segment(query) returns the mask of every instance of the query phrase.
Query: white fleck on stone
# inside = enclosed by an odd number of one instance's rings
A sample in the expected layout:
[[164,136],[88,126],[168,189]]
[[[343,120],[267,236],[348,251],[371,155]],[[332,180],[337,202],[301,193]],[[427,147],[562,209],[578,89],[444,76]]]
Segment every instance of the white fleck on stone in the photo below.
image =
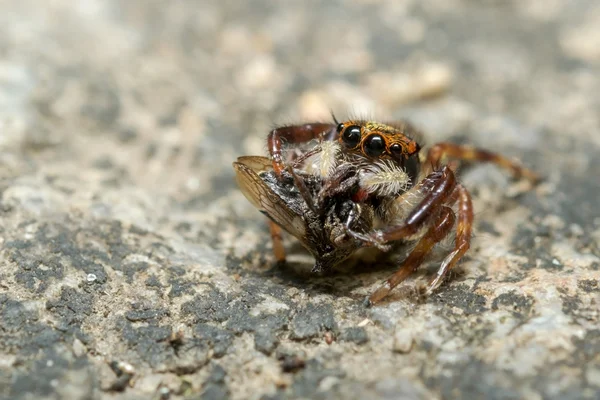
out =
[[75,356],[80,357],[85,354],[86,354],[87,350],[85,346],[80,340],[76,338],[73,343],[73,352]]
[[250,315],[254,316],[258,316],[262,314],[274,314],[281,310],[289,310],[289,306],[273,297],[268,295],[262,294],[262,296],[265,300],[257,305],[250,311]]
[[413,335],[411,331],[407,329],[397,329],[394,335],[393,346],[393,351],[399,353],[408,353],[412,348],[414,341]]
[[91,283],[96,281],[97,280],[97,276],[95,274],[91,273],[88,273],[86,277],[87,282]]
[[363,327],[367,325],[372,323],[373,322],[369,319],[367,318],[365,319],[358,324],[357,323],[357,327]]
[[331,390],[335,385],[339,383],[339,378],[338,378],[334,376],[326,376],[320,383],[318,388],[320,392],[321,391],[326,392]]

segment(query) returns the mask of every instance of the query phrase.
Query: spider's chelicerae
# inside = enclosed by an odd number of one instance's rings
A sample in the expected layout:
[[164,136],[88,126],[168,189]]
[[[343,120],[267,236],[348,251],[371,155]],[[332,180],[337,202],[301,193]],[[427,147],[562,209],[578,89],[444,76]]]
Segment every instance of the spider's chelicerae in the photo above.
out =
[[[285,261],[285,253],[281,239],[281,227],[290,232],[289,222],[275,217],[266,208],[288,208],[297,202],[306,203],[305,214],[315,221],[310,229],[291,233],[302,240],[302,235],[316,236],[320,228],[327,231],[326,245],[330,250],[345,249],[320,266],[329,267],[342,261],[359,247],[374,246],[387,252],[395,242],[415,241],[415,246],[396,273],[389,277],[368,299],[372,304],[380,301],[396,286],[417,269],[434,247],[454,230],[456,234],[454,248],[442,262],[438,271],[428,284],[427,293],[434,291],[469,248],[473,221],[473,208],[469,192],[456,178],[455,173],[460,161],[475,161],[490,162],[510,171],[515,178],[523,177],[535,182],[539,179],[533,172],[502,156],[482,149],[449,143],[439,143],[431,146],[426,154],[421,153],[420,134],[412,125],[405,122],[383,123],[364,120],[351,120],[340,123],[334,119],[335,123],[313,123],[276,128],[269,133],[267,144],[271,157],[270,173],[272,183],[266,184],[265,176],[259,176],[248,186],[248,177],[241,176],[237,167],[238,181],[245,195],[269,216],[274,252],[278,261]],[[271,192],[279,192],[273,197],[254,195],[247,188],[266,185]],[[318,260],[324,252],[314,251],[315,244],[303,242]],[[333,206],[339,201],[354,210],[343,212]],[[283,187],[290,187],[294,195],[287,198],[281,196]],[[357,219],[363,221],[356,230],[351,227]],[[314,147],[306,147],[313,140],[319,141]],[[334,223],[324,223],[327,215]],[[328,199],[327,206],[322,205],[322,199]],[[303,214],[299,208],[295,214]]]

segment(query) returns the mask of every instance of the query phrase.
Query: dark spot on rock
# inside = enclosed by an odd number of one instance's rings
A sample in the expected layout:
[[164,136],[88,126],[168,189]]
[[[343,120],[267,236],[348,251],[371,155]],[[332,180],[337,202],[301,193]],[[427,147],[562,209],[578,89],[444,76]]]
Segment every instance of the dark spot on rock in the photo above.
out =
[[125,276],[128,283],[132,283],[134,279],[136,273],[143,272],[149,269],[149,265],[147,262],[141,261],[139,262],[135,262],[123,264],[121,269]]
[[570,315],[575,315],[579,311],[581,304],[581,300],[576,296],[571,296],[564,294],[560,296],[562,301],[562,310],[565,314]]
[[[73,371],[85,371],[89,366],[87,359],[83,358],[68,359],[62,356],[59,351],[51,347],[43,349],[36,360],[28,364],[29,370],[14,374],[12,385],[10,389],[10,394],[8,398],[13,399],[39,398],[52,397],[56,394],[55,382],[65,382],[65,377]],[[78,381],[76,385],[85,385],[90,388],[84,393],[90,396],[93,388],[95,385],[89,374],[83,372],[83,374],[74,375],[81,379],[83,377],[84,381]]]
[[82,115],[92,119],[100,126],[112,126],[120,114],[121,103],[115,87],[112,82],[105,81],[95,81],[87,84],[87,94],[85,97],[86,101],[80,111]]
[[198,338],[205,341],[211,345],[213,349],[214,357],[219,358],[225,355],[230,348],[233,341],[234,335],[230,332],[226,330],[206,324],[201,323],[194,326],[194,335]]
[[594,329],[587,332],[583,338],[575,337],[572,340],[577,349],[573,355],[573,364],[580,366],[585,364],[598,365],[600,362],[600,329]]
[[351,342],[361,345],[367,343],[369,340],[366,330],[362,327],[351,327],[343,330],[340,336],[340,341]]
[[478,314],[488,310],[485,306],[486,300],[484,296],[473,293],[471,289],[466,285],[462,284],[460,285],[448,287],[441,291],[433,297],[435,302],[444,304],[447,306],[452,306],[460,308],[467,314]]
[[181,222],[176,225],[175,228],[176,231],[181,234],[188,233],[191,231],[191,224],[188,222]]
[[512,249],[515,254],[527,257],[528,261],[521,267],[527,270],[535,268],[539,262],[539,267],[549,270],[563,270],[563,265],[555,262],[554,258],[551,254],[550,250],[554,239],[551,237],[539,237],[536,241],[536,233],[527,227],[518,226],[511,242]]
[[533,305],[534,300],[530,297],[518,294],[514,291],[510,291],[512,292],[505,293],[498,296],[494,299],[491,306],[492,310],[497,310],[500,308],[507,308],[508,310],[521,316],[525,315],[529,315]]
[[579,280],[578,283],[578,288],[582,290],[587,293],[596,292],[600,291],[600,284],[599,280],[594,279],[590,279],[588,280]]
[[226,327],[233,332],[238,333],[260,331],[266,334],[266,332],[279,330],[288,323],[288,314],[282,311],[274,314],[261,314],[257,316],[251,316],[242,307],[234,307],[231,314],[231,318],[227,322]]
[[228,319],[230,315],[228,310],[230,303],[229,299],[221,292],[212,288],[205,292],[196,296],[193,300],[187,302],[182,305],[181,311],[184,316],[192,316],[192,323],[205,322],[222,322]]
[[185,294],[190,294],[194,293],[193,288],[196,285],[188,279],[184,279],[173,277],[171,277],[168,282],[170,289],[168,295],[170,297],[179,297]]
[[347,375],[343,370],[334,368],[325,368],[322,363],[315,359],[311,359],[306,361],[304,368],[294,375],[294,381],[291,387],[291,390],[294,398],[319,398],[319,384],[327,377],[343,378]]
[[158,151],[158,146],[156,143],[152,142],[147,144],[145,152],[145,157],[148,161],[149,160],[153,159],[156,155]]
[[26,309],[26,308],[21,302],[10,299],[5,294],[0,294],[0,351],[9,352],[15,352],[19,351],[22,356],[34,355],[40,352],[40,349],[46,349],[63,340],[63,334],[49,326],[39,323],[39,317],[37,313]]
[[214,383],[224,383],[225,381],[225,377],[227,376],[227,372],[226,371],[223,367],[216,363],[214,363],[213,362],[211,371],[207,381]]
[[[426,369],[421,371],[422,377],[428,387],[439,392],[441,398],[481,399],[504,400],[517,400],[523,397],[521,393],[509,383],[516,381],[516,377],[510,372],[485,363],[479,359],[471,358],[467,361],[449,365],[443,368],[443,373],[432,374]],[[494,375],[495,379],[491,380],[481,378]]]
[[46,309],[51,311],[62,319],[64,324],[69,325],[77,324],[78,325],[82,322],[85,317],[91,315],[93,310],[92,306],[93,302],[93,296],[88,293],[82,292],[70,287],[62,287],[60,298],[56,300],[49,300],[46,304]]
[[337,332],[338,328],[334,316],[332,306],[328,304],[320,305],[309,303],[306,307],[299,311],[294,317],[291,323],[291,338],[300,340],[318,337],[325,331]]
[[116,166],[115,165],[113,161],[110,157],[106,156],[103,156],[93,161],[92,166],[97,169],[104,170],[108,170],[112,169]]
[[204,388],[199,398],[203,400],[221,400],[229,398],[229,392],[225,385],[217,385],[213,383],[208,383]]
[[279,341],[274,331],[270,329],[257,329],[255,333],[254,338],[255,348],[265,354],[270,355],[276,348],[279,343]]
[[174,346],[172,341],[173,335],[172,327],[159,325],[152,321],[147,321],[145,326],[135,326],[125,318],[119,317],[114,328],[122,334],[125,341],[131,350],[135,352],[139,358],[159,373],[169,371],[178,374],[187,374],[195,372],[208,363],[209,359],[209,342],[196,337],[183,338],[179,344]]
[[202,399],[213,399],[217,400],[229,398],[229,390],[226,384],[225,377],[226,379],[227,374],[226,370],[218,364],[213,362],[211,365],[212,366],[211,371],[203,386],[202,393],[200,397]]
[[125,318],[132,322],[138,322],[143,321],[156,320],[169,315],[168,310],[162,309],[150,309],[148,310],[130,310],[125,313]]
[[159,279],[156,275],[152,274],[146,279],[145,283],[147,287],[161,288],[162,286]]
[[280,362],[281,370],[286,373],[293,373],[297,372],[305,367],[306,363],[303,357],[299,355],[289,354],[279,354],[277,358]]
[[135,140],[138,136],[137,132],[132,128],[122,128],[118,133],[118,138],[121,143],[130,143]]

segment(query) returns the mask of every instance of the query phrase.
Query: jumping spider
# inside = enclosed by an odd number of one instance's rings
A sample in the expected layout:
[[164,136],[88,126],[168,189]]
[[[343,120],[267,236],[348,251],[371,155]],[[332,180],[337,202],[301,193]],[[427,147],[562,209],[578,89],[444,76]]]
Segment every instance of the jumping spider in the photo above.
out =
[[[270,225],[275,257],[279,261],[285,261],[285,251],[282,244],[281,227],[301,240],[316,258],[322,270],[342,261],[359,248],[373,246],[387,252],[397,242],[416,242],[415,246],[396,273],[390,276],[369,298],[370,303],[377,303],[421,265],[434,246],[448,236],[454,227],[456,232],[454,248],[446,257],[427,287],[427,294],[431,293],[440,285],[447,274],[469,249],[474,215],[470,193],[456,178],[455,173],[460,161],[476,161],[493,163],[507,170],[516,178],[523,177],[535,182],[539,179],[535,173],[498,154],[474,147],[441,142],[432,146],[425,155],[421,153],[420,134],[413,126],[405,122],[384,123],[362,120],[336,121],[334,116],[334,123],[313,123],[275,128],[269,133],[267,143],[271,158],[270,166],[263,157],[261,163],[262,175],[255,172],[253,177],[238,163],[234,163],[243,192],[257,208],[262,209],[271,218]],[[324,261],[323,245],[335,256]],[[294,211],[283,219],[276,215],[286,209]],[[315,140],[319,142],[311,148],[305,145]],[[294,193],[286,197],[283,192]],[[454,159],[445,165],[447,158]],[[293,146],[284,147],[284,142]]]

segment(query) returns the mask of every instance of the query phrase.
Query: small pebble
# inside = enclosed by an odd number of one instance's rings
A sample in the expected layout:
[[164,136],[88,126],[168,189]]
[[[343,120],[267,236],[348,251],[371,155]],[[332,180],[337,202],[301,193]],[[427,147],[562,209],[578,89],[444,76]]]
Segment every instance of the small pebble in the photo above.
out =
[[393,347],[393,351],[399,353],[409,353],[413,345],[413,338],[411,333],[407,330],[397,330],[394,336]]

